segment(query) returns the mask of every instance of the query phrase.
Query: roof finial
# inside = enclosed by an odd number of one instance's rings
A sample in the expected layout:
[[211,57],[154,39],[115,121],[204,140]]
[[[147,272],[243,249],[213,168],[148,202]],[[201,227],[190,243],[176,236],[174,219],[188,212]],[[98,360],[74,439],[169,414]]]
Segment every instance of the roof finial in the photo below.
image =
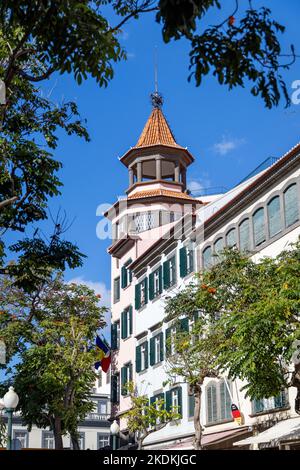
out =
[[155,88],[155,92],[151,94],[151,98],[152,106],[155,108],[161,108],[163,104],[163,99],[162,95],[158,92],[158,69],[157,50],[157,46],[155,46],[154,53],[154,70]]

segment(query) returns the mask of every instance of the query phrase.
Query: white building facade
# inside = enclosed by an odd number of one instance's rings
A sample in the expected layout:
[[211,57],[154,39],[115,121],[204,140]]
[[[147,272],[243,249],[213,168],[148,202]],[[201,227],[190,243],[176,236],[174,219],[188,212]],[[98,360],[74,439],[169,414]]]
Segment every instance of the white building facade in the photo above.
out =
[[[126,433],[126,420],[121,417],[131,404],[126,392],[126,382],[132,379],[140,393],[148,396],[151,402],[163,397],[166,407],[179,406],[182,418],[151,435],[144,441],[145,449],[177,449],[192,448],[192,438],[194,433],[193,414],[193,396],[189,395],[187,385],[180,383],[171,387],[162,385],[167,381],[166,341],[172,330],[172,324],[164,321],[165,297],[174,295],[190,282],[195,272],[207,269],[224,247],[235,246],[242,251],[249,251],[255,260],[265,256],[275,256],[298,240],[300,233],[300,145],[296,146],[270,166],[251,176],[227,193],[195,199],[186,191],[186,168],[194,160],[188,152],[177,144],[159,106],[154,108],[137,145],[125,155],[125,163],[129,169],[130,185],[122,209],[119,202],[106,214],[112,221],[116,237],[109,251],[112,257],[112,347],[114,351],[112,374],[112,402],[114,416],[120,418],[121,428]],[[242,383],[238,381],[231,383],[222,379],[206,379],[204,384],[201,422],[204,427],[203,445],[207,448],[232,448],[234,442],[251,435],[254,429],[265,429],[280,420],[295,416],[294,405],[296,391],[291,389],[274,398],[252,402],[241,392]],[[237,404],[244,417],[242,425],[235,423],[231,415],[231,403]],[[183,313],[182,328],[189,328],[189,322]],[[126,220],[123,229],[119,230],[121,219]]]

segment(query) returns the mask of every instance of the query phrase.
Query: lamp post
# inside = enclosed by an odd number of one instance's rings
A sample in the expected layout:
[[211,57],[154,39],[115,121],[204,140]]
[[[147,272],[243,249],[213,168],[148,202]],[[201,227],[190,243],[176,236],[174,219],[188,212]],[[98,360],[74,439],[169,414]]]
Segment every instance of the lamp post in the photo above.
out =
[[110,432],[112,436],[113,440],[113,450],[116,450],[117,448],[117,436],[119,435],[120,429],[120,428],[116,420],[114,420],[110,427]]
[[8,416],[8,420],[7,441],[7,450],[11,450],[12,446],[12,421],[13,413],[18,404],[19,400],[19,398],[15,391],[13,387],[9,387],[9,391],[4,395],[2,403],[3,403],[5,409]]

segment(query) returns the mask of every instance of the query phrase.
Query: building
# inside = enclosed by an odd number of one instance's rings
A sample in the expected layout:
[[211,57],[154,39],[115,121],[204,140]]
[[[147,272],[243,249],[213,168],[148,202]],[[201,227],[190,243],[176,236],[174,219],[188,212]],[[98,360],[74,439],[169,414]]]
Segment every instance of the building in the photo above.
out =
[[[181,383],[171,388],[163,385],[167,377],[165,368],[166,340],[173,327],[164,321],[164,297],[173,295],[190,282],[194,273],[207,268],[224,246],[235,246],[242,250],[249,250],[255,260],[265,256],[275,256],[300,236],[299,208],[300,204],[300,143],[278,159],[263,164],[234,188],[225,193],[193,198],[187,189],[186,176],[188,167],[195,160],[188,150],[178,144],[163,114],[161,98],[156,92],[153,97],[153,109],[138,142],[119,159],[129,170],[129,185],[124,198],[116,202],[105,214],[112,221],[113,241],[108,251],[111,257],[112,313],[112,345],[113,353],[111,394],[113,415],[120,419],[121,429],[126,433],[126,421],[122,415],[131,405],[125,386],[127,381],[134,380],[140,393],[147,394],[150,400],[163,397],[167,406],[178,405],[182,415],[179,425],[171,424],[145,439],[145,449],[192,449],[193,423],[193,397],[189,396],[187,386]],[[203,441],[205,448],[232,448],[234,442],[251,436],[254,429],[266,429],[277,422],[294,416],[293,406],[296,392],[292,389],[272,399],[250,402],[241,391],[242,382],[229,383],[226,378],[206,380],[204,384],[201,422],[205,427]],[[238,404],[245,419],[240,427],[231,417],[231,398],[226,385],[229,385],[234,403]],[[186,328],[189,321],[183,319]]]
[[[110,445],[110,427],[111,423],[108,420],[110,416],[110,373],[106,374],[99,369],[98,376],[94,387],[91,391],[91,400],[95,405],[93,412],[89,413],[86,417],[84,421],[80,423],[78,430],[80,435],[80,449],[83,450],[89,449],[94,450]],[[30,432],[27,430],[26,426],[22,425],[22,419],[18,412],[13,415],[12,438],[17,439],[23,448],[30,449],[54,449],[54,439],[53,432],[49,429],[43,429],[33,426]],[[64,449],[71,449],[71,441],[69,436],[63,436]]]

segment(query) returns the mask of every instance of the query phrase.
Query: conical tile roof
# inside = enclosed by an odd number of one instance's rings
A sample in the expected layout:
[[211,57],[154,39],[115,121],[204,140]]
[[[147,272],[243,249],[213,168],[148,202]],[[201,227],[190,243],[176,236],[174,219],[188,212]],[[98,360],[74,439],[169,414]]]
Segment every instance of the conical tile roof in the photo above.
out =
[[180,147],[176,142],[173,134],[169,126],[163,113],[160,108],[153,108],[150,116],[143,130],[135,147],[144,147],[156,145],[164,145],[176,147]]

